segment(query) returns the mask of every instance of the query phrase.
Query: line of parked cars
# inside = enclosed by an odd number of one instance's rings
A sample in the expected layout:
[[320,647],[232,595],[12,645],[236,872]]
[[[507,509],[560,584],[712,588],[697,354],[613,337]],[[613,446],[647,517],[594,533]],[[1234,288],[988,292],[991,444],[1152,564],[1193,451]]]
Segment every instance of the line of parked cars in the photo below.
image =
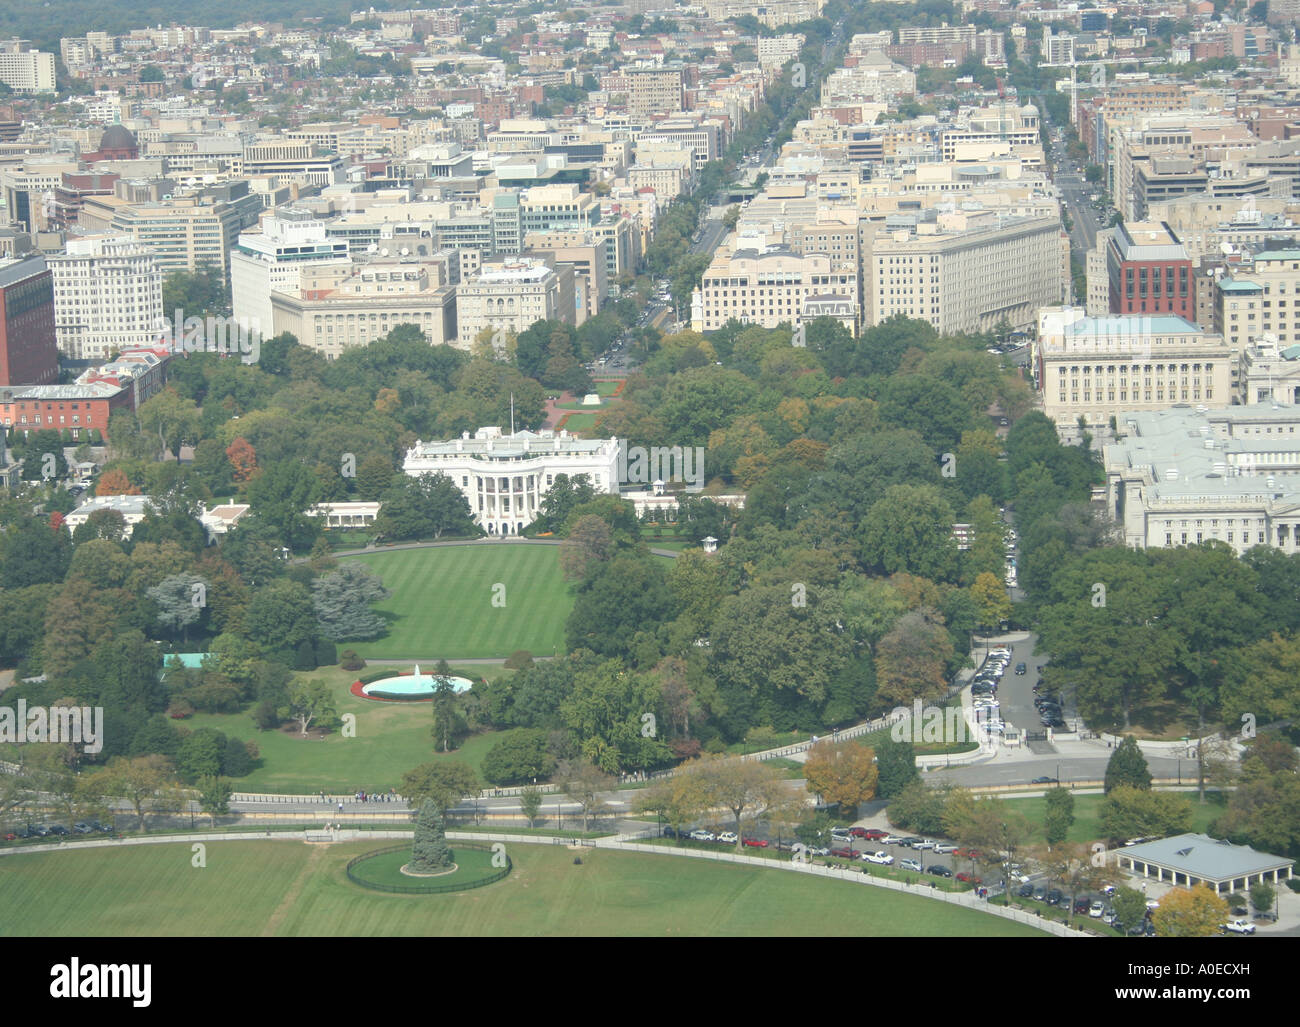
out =
[[28,825],[15,832],[8,832],[3,836],[6,841],[25,839],[68,836],[73,835],[85,835],[95,833],[113,833],[115,829],[111,824],[104,824],[96,820],[75,822],[71,829],[62,824],[44,825]]
[[[683,837],[693,841],[734,845],[739,837],[732,831],[714,832],[703,828],[681,833]],[[770,843],[764,839],[751,838],[747,836],[739,839],[743,846],[758,848],[768,848]],[[663,837],[678,838],[678,833],[669,825],[663,828]]]
[[998,684],[1011,660],[1011,650],[1005,646],[992,648],[971,683],[972,704],[977,718],[990,733],[1002,733],[1005,729],[1005,725],[1000,715],[1000,705],[996,696]]

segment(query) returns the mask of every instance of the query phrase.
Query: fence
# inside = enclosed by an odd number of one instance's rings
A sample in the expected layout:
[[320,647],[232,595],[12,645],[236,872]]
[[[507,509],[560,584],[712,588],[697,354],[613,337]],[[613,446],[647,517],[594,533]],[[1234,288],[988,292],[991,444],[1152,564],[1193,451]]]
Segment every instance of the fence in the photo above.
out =
[[[408,894],[439,894],[474,889],[495,883],[505,878],[512,871],[512,863],[508,855],[502,852],[507,864],[497,872],[471,881],[449,882],[445,884],[411,885],[391,885],[363,879],[354,873],[354,867],[371,858],[411,849],[408,845],[396,845],[373,851],[354,858],[346,865],[345,872],[349,880],[362,887],[391,893]],[[457,848],[477,851],[492,852],[489,847],[470,844],[460,844]]]

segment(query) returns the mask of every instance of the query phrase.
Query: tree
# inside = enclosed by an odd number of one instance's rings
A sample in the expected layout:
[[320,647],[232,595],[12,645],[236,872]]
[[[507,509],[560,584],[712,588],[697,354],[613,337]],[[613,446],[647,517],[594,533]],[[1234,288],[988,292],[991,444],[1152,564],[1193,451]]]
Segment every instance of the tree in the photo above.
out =
[[1105,837],[1116,841],[1147,836],[1163,837],[1186,832],[1191,826],[1192,807],[1189,801],[1174,793],[1147,790],[1125,785],[1118,785],[1108,794],[1101,804],[1098,816],[1099,827]]
[[180,396],[174,387],[170,386],[153,396],[140,406],[138,415],[142,431],[156,434],[159,454],[170,453],[179,461],[181,446],[197,444],[200,432],[200,412],[194,401]]
[[565,760],[557,766],[555,777],[565,795],[582,808],[583,832],[587,832],[591,818],[600,816],[607,808],[601,794],[612,791],[617,787],[617,779],[587,761],[571,761]]
[[244,613],[243,630],[246,639],[267,653],[283,650],[295,650],[304,642],[310,641],[317,635],[317,620],[311,595],[305,587],[297,582],[285,579],[277,579],[255,590]]
[[375,524],[375,531],[387,541],[419,539],[438,539],[444,533],[474,535],[479,532],[473,521],[468,502],[449,477],[441,474],[424,474],[416,478],[402,474],[393,476],[389,487],[381,496],[381,509]]
[[1152,922],[1159,937],[1210,937],[1216,934],[1229,915],[1229,906],[1226,900],[1202,883],[1194,888],[1175,888],[1166,893],[1152,916]]
[[577,518],[569,528],[567,537],[561,548],[560,558],[565,580],[584,580],[592,564],[605,560],[611,555],[614,547],[613,533],[606,521],[596,515],[584,515]]
[[673,830],[680,845],[687,825],[701,817],[708,810],[708,799],[699,761],[691,761],[681,765],[671,776],[657,779],[641,793],[637,801],[637,810],[658,814]]
[[881,799],[894,799],[909,785],[921,779],[916,764],[915,750],[911,741],[895,741],[887,731],[876,749],[878,775],[877,794]]
[[523,788],[520,794],[520,805],[521,813],[527,818],[530,828],[534,827],[542,806],[543,799],[541,790],[533,786]]
[[403,796],[412,802],[420,802],[429,798],[439,810],[445,811],[456,805],[466,796],[479,793],[479,783],[474,771],[466,763],[441,759],[436,762],[422,764],[403,775],[401,786]]
[[893,485],[886,489],[883,497],[871,506],[860,528],[861,557],[864,564],[890,574],[902,571],[937,581],[949,581],[955,578],[958,564],[956,543],[951,533],[955,518],[951,506],[937,487],[929,485]]
[[209,586],[201,577],[193,574],[180,574],[167,577],[155,587],[146,590],[145,594],[158,607],[157,620],[167,631],[180,631],[183,642],[188,640],[188,628],[200,620],[207,605],[206,593]]
[[96,484],[96,496],[133,495],[140,495],[141,491],[138,487],[134,486],[124,472],[118,468],[111,468],[101,474]]
[[415,823],[412,857],[409,866],[410,871],[421,874],[437,874],[453,865],[453,853],[447,843],[442,811],[432,798],[424,798]]
[[943,618],[935,609],[922,607],[901,616],[890,631],[877,645],[876,670],[880,700],[909,708],[917,697],[924,702],[936,701],[945,696],[948,682],[947,665],[954,651],[951,635],[943,625]]
[[379,637],[387,631],[387,622],[370,608],[370,603],[390,598],[392,593],[385,588],[381,578],[363,564],[351,562],[341,565],[336,571],[318,578],[312,585],[312,603],[321,634],[336,642],[363,641]]
[[256,476],[259,470],[256,453],[253,446],[243,437],[237,437],[224,451],[229,464],[234,482],[242,486],[246,484]]
[[1065,841],[1070,828],[1074,822],[1074,794],[1068,789],[1059,786],[1048,790],[1045,795],[1046,806],[1045,811],[1045,834],[1049,847]]
[[1272,912],[1276,896],[1276,892],[1273,886],[1263,881],[1258,881],[1250,887],[1249,894],[1251,906],[1256,912],[1262,914]]
[[216,827],[216,818],[229,812],[229,800],[234,791],[230,782],[218,776],[205,776],[197,782],[200,807],[204,813],[210,816],[212,826]]
[[741,849],[742,817],[746,814],[756,818],[762,816],[768,809],[785,801],[789,794],[779,770],[762,761],[731,758],[705,760],[700,767],[710,808],[720,806],[730,811],[734,819],[734,831],[737,836],[736,851]]
[[105,769],[96,775],[98,787],[106,794],[120,797],[130,804],[137,816],[141,830],[147,832],[149,816],[165,812],[172,803],[166,793],[174,780],[170,762],[163,756],[149,755],[131,759],[120,757],[113,758]]
[[1121,742],[1108,761],[1104,781],[1104,793],[1109,794],[1116,786],[1126,786],[1146,790],[1150,790],[1152,778],[1147,762],[1140,749],[1134,736],[1128,734]]
[[982,571],[976,578],[970,589],[971,596],[976,606],[978,622],[985,634],[990,634],[1003,622],[1010,618],[1013,607],[1003,582],[994,574]]
[[285,716],[298,722],[301,735],[305,736],[310,725],[315,720],[322,727],[331,726],[336,718],[336,710],[331,692],[327,684],[319,679],[298,680],[289,688],[289,706]]
[[502,786],[513,785],[548,777],[554,769],[554,761],[548,750],[548,734],[545,730],[521,728],[504,733],[483,758],[481,769],[485,781],[492,785]]
[[435,742],[440,741],[444,752],[450,752],[450,741],[455,728],[456,702],[456,694],[451,681],[451,670],[445,660],[440,660],[435,671],[436,682],[433,695],[432,709],[434,722],[432,732]]
[[843,814],[856,817],[859,805],[875,797],[879,774],[873,749],[855,740],[836,742],[824,740],[811,747],[804,765],[804,773],[809,791],[820,796],[823,802],[838,804]]
[[1129,887],[1118,887],[1111,897],[1110,901],[1116,917],[1116,926],[1126,932],[1142,923],[1147,912],[1145,895],[1137,889]]

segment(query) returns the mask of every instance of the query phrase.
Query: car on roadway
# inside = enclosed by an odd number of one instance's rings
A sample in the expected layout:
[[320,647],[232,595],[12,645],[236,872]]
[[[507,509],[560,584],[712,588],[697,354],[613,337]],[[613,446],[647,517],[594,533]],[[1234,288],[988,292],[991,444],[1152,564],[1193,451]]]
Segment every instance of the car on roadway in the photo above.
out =
[[1025,662],[1018,662],[1015,667],[1015,675],[1022,676],[1027,673],[1027,666]]
[[1222,930],[1226,933],[1233,933],[1243,935],[1254,935],[1256,927],[1253,923],[1244,918],[1238,917],[1227,922],[1222,925]]
[[923,867],[920,861],[910,858],[904,858],[899,861],[898,865],[899,869],[908,871],[919,872],[923,872]]
[[863,855],[862,859],[867,862],[880,865],[892,865],[895,857],[883,851],[879,851],[874,853],[867,853]]
[[1059,784],[1059,780],[1055,778],[1046,776],[1042,776],[1032,780],[1030,784]]
[[717,836],[713,832],[703,829],[697,829],[690,832],[688,836],[691,840],[706,842],[713,842],[717,840]]

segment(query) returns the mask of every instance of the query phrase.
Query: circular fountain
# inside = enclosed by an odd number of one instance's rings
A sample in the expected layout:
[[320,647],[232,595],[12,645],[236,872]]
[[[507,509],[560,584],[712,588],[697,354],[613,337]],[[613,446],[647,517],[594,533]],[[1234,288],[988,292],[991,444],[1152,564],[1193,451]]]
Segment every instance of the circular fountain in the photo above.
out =
[[[397,673],[366,684],[355,682],[350,691],[360,697],[385,701],[412,702],[431,701],[443,675],[421,673],[418,663],[410,673]],[[449,675],[446,679],[457,694],[468,691],[473,683],[467,678]]]

